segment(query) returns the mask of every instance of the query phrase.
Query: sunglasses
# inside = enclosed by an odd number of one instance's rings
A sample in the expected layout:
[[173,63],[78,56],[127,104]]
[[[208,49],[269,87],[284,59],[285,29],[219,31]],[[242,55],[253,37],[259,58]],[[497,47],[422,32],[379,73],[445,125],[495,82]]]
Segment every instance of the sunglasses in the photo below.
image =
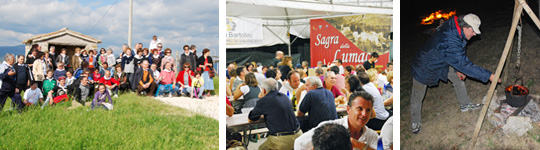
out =
[[184,66],[184,68],[189,68],[189,66]]

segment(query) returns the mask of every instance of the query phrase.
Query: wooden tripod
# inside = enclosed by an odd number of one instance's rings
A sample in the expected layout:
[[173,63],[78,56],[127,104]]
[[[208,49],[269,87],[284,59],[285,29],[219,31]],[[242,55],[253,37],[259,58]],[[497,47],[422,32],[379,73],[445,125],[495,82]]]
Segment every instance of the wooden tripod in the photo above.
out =
[[505,45],[504,50],[499,62],[493,81],[495,81],[491,83],[490,87],[486,96],[486,101],[484,102],[484,106],[481,111],[480,117],[478,119],[472,140],[471,149],[475,149],[475,145],[477,141],[478,136],[490,103],[491,103],[494,92],[498,83],[496,81],[498,81],[506,61],[509,54],[510,48],[511,48],[517,25],[521,17],[522,11],[525,10],[525,11],[533,21],[540,30],[540,21],[526,2],[525,0],[515,0],[515,4],[513,17],[511,26],[509,34]]

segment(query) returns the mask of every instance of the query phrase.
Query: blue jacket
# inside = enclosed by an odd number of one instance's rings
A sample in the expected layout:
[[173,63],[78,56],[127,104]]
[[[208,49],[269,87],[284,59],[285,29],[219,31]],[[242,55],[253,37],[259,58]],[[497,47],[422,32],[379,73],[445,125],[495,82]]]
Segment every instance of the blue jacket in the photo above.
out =
[[466,48],[467,40],[464,33],[457,23],[457,17],[454,17],[444,22],[442,26],[438,28],[436,32],[420,49],[413,60],[411,71],[414,79],[425,85],[432,86],[438,85],[439,80],[446,82],[448,78],[449,65],[451,66],[457,71],[461,72],[469,77],[477,79],[483,82],[487,82],[490,78],[491,72],[472,63],[468,58],[466,54]]

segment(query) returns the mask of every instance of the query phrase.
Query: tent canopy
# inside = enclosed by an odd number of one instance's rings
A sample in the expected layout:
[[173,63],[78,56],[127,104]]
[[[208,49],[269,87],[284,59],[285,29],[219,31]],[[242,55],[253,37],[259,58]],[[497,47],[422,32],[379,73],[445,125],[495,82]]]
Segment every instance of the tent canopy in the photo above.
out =
[[309,23],[310,19],[342,16],[362,14],[387,14],[391,15],[393,10],[393,1],[383,0],[227,0],[227,17],[250,18],[258,18],[263,20],[263,43],[256,45],[227,45],[227,48],[248,48],[266,46],[271,46],[277,44],[285,44],[290,45],[289,33],[295,35],[300,38],[309,38]]

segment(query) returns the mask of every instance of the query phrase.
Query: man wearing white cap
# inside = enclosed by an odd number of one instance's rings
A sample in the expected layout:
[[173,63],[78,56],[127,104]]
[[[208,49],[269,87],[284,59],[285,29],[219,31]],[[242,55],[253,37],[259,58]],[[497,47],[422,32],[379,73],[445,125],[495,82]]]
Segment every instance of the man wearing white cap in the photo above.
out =
[[421,114],[422,102],[425,96],[427,87],[437,86],[440,79],[444,82],[451,81],[457,94],[457,98],[461,106],[461,111],[465,112],[469,110],[475,110],[482,107],[482,104],[473,104],[467,94],[464,80],[467,76],[478,80],[484,82],[493,80],[495,74],[487,70],[472,63],[468,58],[466,54],[466,45],[468,40],[481,33],[479,29],[481,22],[478,16],[474,14],[468,14],[463,16],[456,16],[446,21],[438,28],[436,32],[420,49],[413,60],[412,65],[413,84],[410,104],[412,133],[419,133],[421,125]]

